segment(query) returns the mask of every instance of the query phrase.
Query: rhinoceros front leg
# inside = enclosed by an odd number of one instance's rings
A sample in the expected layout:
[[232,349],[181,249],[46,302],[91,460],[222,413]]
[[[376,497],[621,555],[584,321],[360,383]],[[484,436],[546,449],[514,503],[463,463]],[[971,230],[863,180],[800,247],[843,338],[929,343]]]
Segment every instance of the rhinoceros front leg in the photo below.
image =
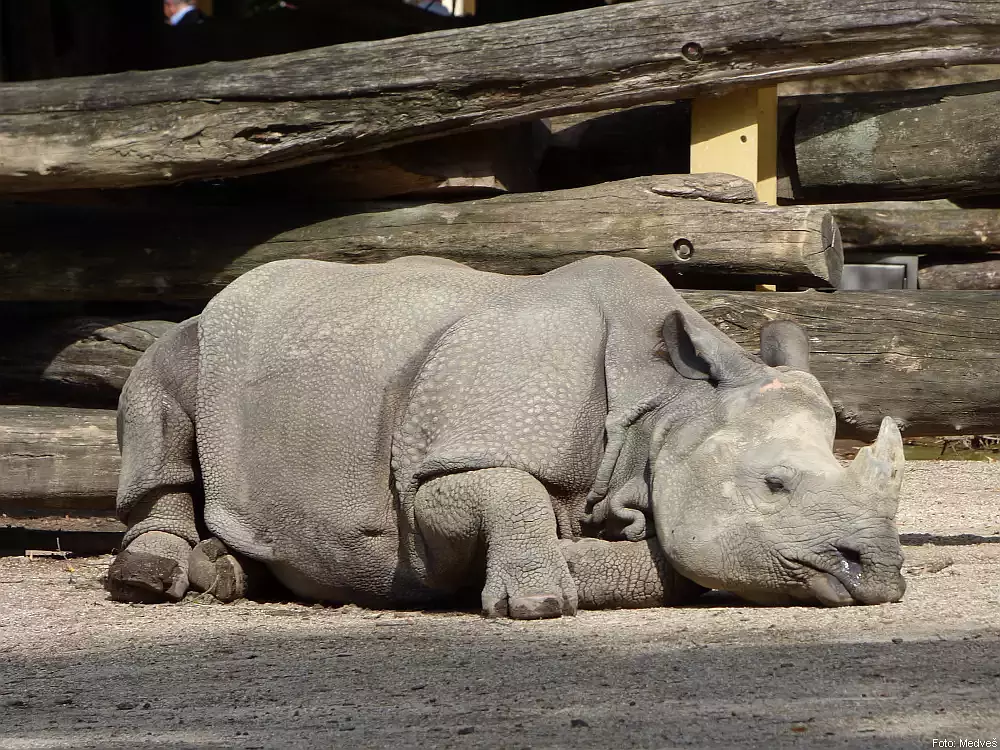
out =
[[497,468],[458,473],[429,480],[417,491],[414,507],[417,529],[425,545],[429,577],[435,585],[458,588],[485,551],[486,577],[482,595],[482,612],[489,617],[508,616],[515,619],[536,619],[575,614],[577,607],[576,588],[558,544],[556,521],[548,493],[543,485],[531,475],[515,469]]
[[690,601],[706,590],[702,587],[676,573],[654,539],[633,542],[621,541],[614,542],[590,538],[573,540],[560,540],[560,547],[577,586],[580,607],[586,609],[627,608],[639,608],[682,604]]

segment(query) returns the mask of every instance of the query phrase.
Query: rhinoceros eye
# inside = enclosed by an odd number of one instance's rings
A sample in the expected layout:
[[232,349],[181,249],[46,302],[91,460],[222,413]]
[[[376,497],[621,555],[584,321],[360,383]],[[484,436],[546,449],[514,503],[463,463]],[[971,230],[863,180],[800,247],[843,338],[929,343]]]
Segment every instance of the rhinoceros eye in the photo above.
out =
[[773,475],[768,475],[765,479],[765,483],[770,491],[773,493],[780,493],[787,492],[788,490],[785,479],[779,476]]

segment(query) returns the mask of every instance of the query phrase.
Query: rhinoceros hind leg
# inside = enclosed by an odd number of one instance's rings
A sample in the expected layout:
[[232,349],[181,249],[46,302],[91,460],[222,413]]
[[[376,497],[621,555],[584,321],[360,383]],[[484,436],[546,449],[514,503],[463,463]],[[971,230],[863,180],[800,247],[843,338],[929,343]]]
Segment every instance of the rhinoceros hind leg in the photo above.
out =
[[233,553],[219,540],[214,537],[199,542],[190,552],[188,575],[192,589],[210,594],[221,602],[228,603],[244,598],[253,598],[266,592],[272,582],[272,577],[263,564]]
[[181,600],[188,588],[188,557],[192,547],[186,540],[173,534],[157,531],[149,531],[138,536],[118,555],[109,568],[105,583],[112,599],[123,602],[142,603],[155,603],[172,600]]
[[197,464],[193,418],[197,379],[197,319],[179,324],[153,345],[136,364],[123,390],[118,409],[118,435],[123,457],[117,501],[118,517],[127,524],[122,551],[109,568],[105,585],[114,600],[134,602],[155,602],[182,599],[188,587],[188,559],[191,548],[200,538],[201,491],[196,472]]
[[483,613],[489,617],[509,617],[517,619],[541,619],[575,614],[577,607],[576,587],[558,544],[556,521],[548,493],[544,486],[530,474],[515,469],[495,468],[448,475],[429,480],[418,490],[414,506],[418,529],[427,549],[431,579],[441,587],[456,588],[469,583],[466,579],[476,560],[485,558],[486,576],[481,598]]

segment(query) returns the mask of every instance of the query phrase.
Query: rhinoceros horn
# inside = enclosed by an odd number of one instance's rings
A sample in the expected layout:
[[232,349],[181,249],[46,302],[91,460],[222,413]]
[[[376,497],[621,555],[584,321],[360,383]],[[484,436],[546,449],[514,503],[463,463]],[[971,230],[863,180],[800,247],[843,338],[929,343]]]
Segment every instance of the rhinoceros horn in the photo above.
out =
[[904,455],[901,434],[894,420],[890,417],[885,417],[882,421],[878,435],[874,444],[862,448],[850,465],[849,469],[859,480],[875,489],[885,491],[891,499],[893,513],[898,502],[904,467]]

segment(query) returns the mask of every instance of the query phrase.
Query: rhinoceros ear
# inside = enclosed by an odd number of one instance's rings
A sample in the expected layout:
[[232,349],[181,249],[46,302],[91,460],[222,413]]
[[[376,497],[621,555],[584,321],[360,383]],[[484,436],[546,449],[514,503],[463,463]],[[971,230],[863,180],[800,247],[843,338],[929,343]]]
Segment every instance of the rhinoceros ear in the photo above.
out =
[[736,385],[748,382],[759,377],[762,364],[737,344],[706,322],[698,322],[679,310],[674,310],[667,315],[662,328],[662,335],[668,357],[678,373],[689,379],[711,380],[721,385]]
[[760,356],[766,364],[773,367],[784,366],[809,373],[809,343],[807,335],[802,328],[792,321],[780,320],[769,322],[762,327],[760,335]]

